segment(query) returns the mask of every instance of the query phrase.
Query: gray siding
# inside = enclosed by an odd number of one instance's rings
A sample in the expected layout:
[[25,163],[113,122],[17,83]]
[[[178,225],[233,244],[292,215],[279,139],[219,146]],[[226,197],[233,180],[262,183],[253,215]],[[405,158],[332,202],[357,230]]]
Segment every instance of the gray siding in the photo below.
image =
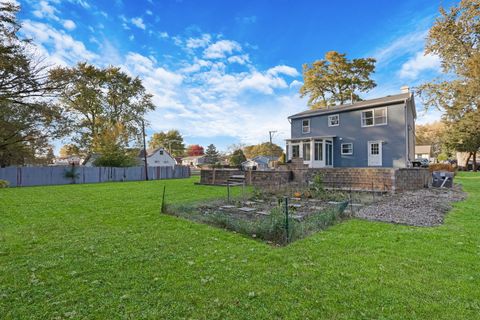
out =
[[[383,140],[382,151],[382,167],[406,167],[406,156],[405,103],[387,106],[387,125],[380,126],[366,127],[361,127],[361,112],[372,108],[343,112],[339,112],[340,120],[339,126],[333,127],[329,127],[327,123],[328,115],[321,115],[296,119],[292,119],[291,130],[291,139],[316,137],[319,136],[335,136],[334,141],[334,167],[368,167],[368,161],[367,155],[368,141]],[[341,154],[340,147],[342,143],[349,143],[353,143],[353,155],[347,156]],[[306,134],[302,134],[302,120],[310,119],[310,133]]]

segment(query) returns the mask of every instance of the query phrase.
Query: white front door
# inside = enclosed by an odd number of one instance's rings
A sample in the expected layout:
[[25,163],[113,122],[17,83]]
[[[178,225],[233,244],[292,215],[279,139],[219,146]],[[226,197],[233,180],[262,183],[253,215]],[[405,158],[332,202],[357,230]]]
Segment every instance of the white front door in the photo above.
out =
[[369,141],[368,144],[368,166],[382,166],[382,142],[380,141]]

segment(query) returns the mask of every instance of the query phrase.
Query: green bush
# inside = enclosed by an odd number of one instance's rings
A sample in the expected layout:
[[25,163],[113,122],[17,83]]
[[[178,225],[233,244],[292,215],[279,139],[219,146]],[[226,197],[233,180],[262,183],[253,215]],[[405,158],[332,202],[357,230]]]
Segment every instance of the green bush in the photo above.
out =
[[0,179],[0,188],[5,188],[9,187],[10,184],[9,181]]

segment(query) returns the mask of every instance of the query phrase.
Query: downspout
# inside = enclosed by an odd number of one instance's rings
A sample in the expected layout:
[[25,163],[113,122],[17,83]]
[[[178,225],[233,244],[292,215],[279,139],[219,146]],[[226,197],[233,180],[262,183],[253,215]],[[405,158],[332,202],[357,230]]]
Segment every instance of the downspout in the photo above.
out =
[[407,115],[408,117],[407,107],[407,103],[408,99],[406,99],[405,102],[404,112],[405,122],[405,128],[406,146],[406,152],[405,157],[406,155],[405,163],[406,167],[409,167],[409,163],[410,159],[409,158],[409,139],[408,124],[408,120]]

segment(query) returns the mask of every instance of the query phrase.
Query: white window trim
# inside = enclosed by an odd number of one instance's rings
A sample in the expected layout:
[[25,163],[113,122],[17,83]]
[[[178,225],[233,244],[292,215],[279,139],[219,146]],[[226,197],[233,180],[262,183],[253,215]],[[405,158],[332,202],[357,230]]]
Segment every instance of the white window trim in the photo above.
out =
[[[303,119],[301,123],[302,127],[302,134],[306,134],[310,133],[311,129],[310,124],[311,124],[310,119]],[[303,126],[304,121],[308,121],[308,131],[303,130],[305,129],[305,128],[304,124]]]
[[[342,143],[341,146],[341,155],[353,155],[353,143]],[[343,150],[343,146],[346,145],[351,145],[351,152],[349,153],[344,153]]]
[[[388,109],[387,107],[383,107],[381,108],[369,109],[361,111],[361,127],[366,127],[381,126],[388,125]],[[386,122],[382,124],[376,124],[375,119],[375,110],[380,110],[383,109],[385,110],[385,114]],[[372,118],[373,122],[373,124],[371,125],[364,125],[363,122],[364,119],[363,114],[366,112],[368,112],[371,111],[373,116]]]
[[[339,114],[335,114],[333,115],[329,115],[328,118],[328,126],[330,127],[334,127],[339,126],[340,122],[340,119]],[[338,123],[337,124],[333,124],[332,126],[330,119],[333,117],[337,117],[338,121]]]

